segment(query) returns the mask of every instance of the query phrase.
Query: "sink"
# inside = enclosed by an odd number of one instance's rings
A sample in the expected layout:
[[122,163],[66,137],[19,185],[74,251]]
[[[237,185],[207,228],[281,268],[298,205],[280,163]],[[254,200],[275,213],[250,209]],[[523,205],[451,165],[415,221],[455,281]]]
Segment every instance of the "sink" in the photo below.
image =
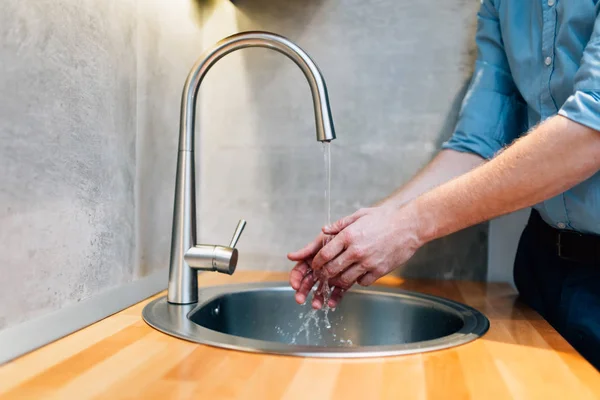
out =
[[[307,314],[311,313],[310,304],[299,305],[295,302],[293,291],[288,284],[283,283],[256,283],[218,286],[199,289],[199,303],[188,305],[176,305],[168,303],[165,297],[154,300],[143,309],[143,318],[151,326],[170,335],[195,342],[225,348],[253,352],[316,357],[346,357],[351,358],[399,355],[443,349],[467,343],[483,335],[489,327],[489,322],[485,316],[471,307],[449,300],[424,294],[383,287],[353,289],[347,293],[338,307],[328,313],[329,329],[325,320],[323,311],[317,312],[318,324],[313,320],[307,322]],[[309,329],[301,330],[302,325],[307,324]]]

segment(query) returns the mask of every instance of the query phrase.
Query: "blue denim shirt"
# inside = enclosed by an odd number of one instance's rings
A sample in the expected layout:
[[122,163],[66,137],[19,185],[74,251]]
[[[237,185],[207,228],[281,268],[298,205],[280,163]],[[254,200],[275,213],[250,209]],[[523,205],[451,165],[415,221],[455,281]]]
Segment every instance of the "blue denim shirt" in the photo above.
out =
[[[557,113],[579,123],[600,131],[600,37],[599,0],[481,0],[476,38],[478,56],[469,89],[464,99],[455,133],[442,147],[463,152],[472,152],[489,159],[536,124]],[[553,226],[583,232],[600,234],[600,172],[587,180],[559,195],[535,206],[545,221]]]

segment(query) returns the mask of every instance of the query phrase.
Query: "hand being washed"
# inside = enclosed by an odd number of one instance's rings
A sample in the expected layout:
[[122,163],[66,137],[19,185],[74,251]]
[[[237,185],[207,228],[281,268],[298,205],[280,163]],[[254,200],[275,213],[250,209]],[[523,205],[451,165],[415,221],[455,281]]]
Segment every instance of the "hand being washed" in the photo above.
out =
[[[378,279],[408,261],[423,243],[418,234],[418,221],[415,211],[407,205],[401,208],[379,206],[371,208],[361,209],[349,216],[342,218],[330,226],[326,226],[314,241],[297,251],[288,254],[289,259],[297,262],[290,274],[290,284],[296,291],[296,302],[304,303],[309,292],[317,280],[329,279],[329,285],[335,287],[329,301],[329,307],[336,307],[344,292],[356,282],[363,286],[369,286]],[[316,295],[311,306],[319,309],[323,304],[323,295]],[[328,235],[334,235],[330,240]]]

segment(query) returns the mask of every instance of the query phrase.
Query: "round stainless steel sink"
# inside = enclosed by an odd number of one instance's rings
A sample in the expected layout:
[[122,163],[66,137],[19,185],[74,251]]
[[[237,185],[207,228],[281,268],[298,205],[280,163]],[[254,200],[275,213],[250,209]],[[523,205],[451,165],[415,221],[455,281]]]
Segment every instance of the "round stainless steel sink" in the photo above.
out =
[[424,294],[380,287],[355,289],[347,293],[337,309],[328,313],[329,325],[325,321],[323,310],[316,313],[318,320],[308,320],[308,330],[300,328],[307,323],[307,315],[312,311],[308,304],[303,306],[296,304],[292,289],[285,283],[254,283],[203,288],[199,290],[199,303],[191,305],[172,305],[163,297],[148,304],[143,311],[144,320],[153,327],[167,334],[195,342],[224,348],[255,352],[317,357],[369,357],[399,355],[443,349],[467,343],[483,335],[489,327],[489,322],[485,316],[471,307],[449,300]]

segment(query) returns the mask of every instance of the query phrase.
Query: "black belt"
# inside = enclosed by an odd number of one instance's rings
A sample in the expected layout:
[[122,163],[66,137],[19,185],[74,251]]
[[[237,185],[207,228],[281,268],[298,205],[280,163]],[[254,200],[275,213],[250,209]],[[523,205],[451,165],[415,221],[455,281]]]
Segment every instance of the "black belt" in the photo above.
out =
[[537,211],[533,210],[527,226],[533,230],[540,244],[551,247],[561,259],[573,262],[591,264],[600,264],[600,235],[584,234],[574,231],[557,229],[552,227],[545,222]]

